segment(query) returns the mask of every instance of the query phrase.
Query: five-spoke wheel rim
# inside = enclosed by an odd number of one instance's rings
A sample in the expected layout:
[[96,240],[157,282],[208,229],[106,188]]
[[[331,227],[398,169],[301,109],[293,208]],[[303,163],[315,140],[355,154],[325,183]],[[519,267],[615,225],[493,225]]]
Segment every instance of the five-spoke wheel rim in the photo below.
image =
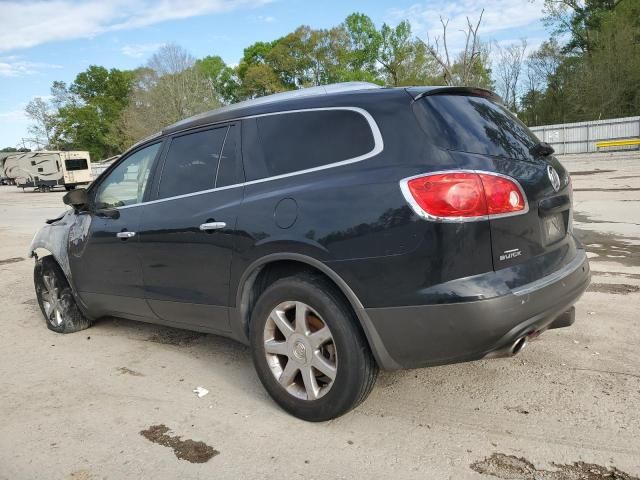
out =
[[326,394],[334,383],[337,372],[337,355],[335,342],[327,324],[317,312],[308,305],[302,302],[287,301],[280,304],[273,309],[265,324],[264,331],[264,344],[265,356],[272,373],[279,384],[292,395],[303,400],[315,400]]
[[60,301],[60,291],[56,286],[56,282],[52,275],[45,273],[42,277],[42,286],[40,292],[41,299],[45,315],[54,326],[60,326],[63,322]]

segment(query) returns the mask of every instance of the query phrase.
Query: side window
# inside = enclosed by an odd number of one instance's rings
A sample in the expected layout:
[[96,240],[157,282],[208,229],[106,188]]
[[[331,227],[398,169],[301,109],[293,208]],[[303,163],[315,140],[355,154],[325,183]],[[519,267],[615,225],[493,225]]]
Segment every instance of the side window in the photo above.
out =
[[215,178],[222,148],[228,127],[222,127],[214,129],[188,134],[173,138],[167,153],[158,191],[158,198],[165,198],[205,190],[215,188]]
[[215,186],[217,187],[221,187],[235,184],[239,182],[238,175],[239,160],[237,155],[238,143],[238,135],[236,126],[231,126],[228,131],[221,156],[218,169]]
[[67,159],[69,160],[65,160],[65,167],[67,171],[84,170],[88,169],[88,163],[86,159]]
[[257,118],[258,132],[264,154],[264,169],[259,166],[252,172],[247,170],[247,180],[253,180],[267,176],[274,176],[322,166],[354,158],[372,152],[375,143],[370,125],[364,117],[357,112],[348,110],[320,110],[270,115]]
[[157,143],[137,151],[118,164],[99,185],[96,191],[94,203],[97,209],[114,208],[142,202],[152,163],[162,143]]

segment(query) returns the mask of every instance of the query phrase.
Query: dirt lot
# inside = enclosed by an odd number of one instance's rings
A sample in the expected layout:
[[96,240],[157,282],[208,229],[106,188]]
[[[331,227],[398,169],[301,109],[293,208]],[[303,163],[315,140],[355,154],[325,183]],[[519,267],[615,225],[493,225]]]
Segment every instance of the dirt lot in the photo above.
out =
[[[250,478],[553,479],[631,479],[640,475],[640,155],[564,159],[573,174],[576,210],[576,230],[587,245],[592,262],[593,286],[577,305],[577,321],[573,328],[547,332],[529,345],[519,357],[410,371],[383,373],[367,402],[355,411],[333,422],[309,425],[285,414],[271,401],[257,380],[246,348],[227,339],[108,318],[81,333],[63,336],[47,330],[35,301],[32,283],[32,261],[26,257],[28,243],[43,220],[61,211],[60,194],[22,193],[14,187],[0,187],[0,468],[0,479]],[[192,391],[198,385],[211,392],[199,399]]]

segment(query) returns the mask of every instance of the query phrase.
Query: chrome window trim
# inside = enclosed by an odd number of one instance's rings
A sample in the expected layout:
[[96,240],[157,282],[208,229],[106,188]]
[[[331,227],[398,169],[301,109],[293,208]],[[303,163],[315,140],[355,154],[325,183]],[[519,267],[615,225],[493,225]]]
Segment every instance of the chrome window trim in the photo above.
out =
[[[423,173],[404,178],[399,182],[402,193],[405,199],[417,215],[427,220],[442,223],[457,223],[483,221],[510,217],[525,214],[529,212],[529,203],[526,195],[520,183],[512,177],[499,173],[481,170],[459,169],[453,169],[449,170],[443,170]],[[441,217],[432,215],[425,211],[420,206],[415,200],[408,187],[408,182],[413,179],[431,175],[442,174],[448,173],[473,173],[490,175],[507,179],[516,184],[525,202],[524,209],[520,211],[500,214],[495,214],[471,217]]]
[[[338,107],[325,107],[288,110],[247,116],[221,121],[206,125],[200,125],[194,128],[199,128],[214,127],[218,124],[224,124],[236,122],[246,119],[256,118],[268,116],[317,111],[332,111],[336,110],[351,111],[355,112],[363,116],[369,125],[374,139],[374,147],[370,152],[356,157],[320,166],[288,173],[221,187],[204,190],[181,195],[143,202],[135,204],[118,207],[116,209],[124,209],[174,200],[235,188],[291,177],[343,166],[362,161],[375,156],[382,152],[384,148],[384,144],[381,132],[375,120],[368,111],[360,107],[344,106]],[[192,129],[193,128],[191,128],[171,133],[170,137]]]

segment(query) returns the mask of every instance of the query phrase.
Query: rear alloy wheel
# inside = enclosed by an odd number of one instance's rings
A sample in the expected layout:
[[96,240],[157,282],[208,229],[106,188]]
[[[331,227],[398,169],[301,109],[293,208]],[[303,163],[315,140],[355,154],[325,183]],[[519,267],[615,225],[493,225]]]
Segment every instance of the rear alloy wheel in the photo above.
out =
[[307,421],[324,421],[340,416],[355,407],[367,397],[374,385],[378,370],[365,338],[350,306],[334,285],[325,278],[306,273],[278,280],[265,290],[256,303],[251,316],[250,335],[254,365],[261,381],[272,398],[285,410],[291,414]]
[[37,299],[48,328],[58,333],[70,333],[85,329],[90,326],[90,320],[79,310],[70,287],[62,271],[51,255],[37,260],[34,270],[34,280]]
[[319,315],[308,305],[302,302],[286,302],[277,306],[271,313],[264,326],[264,347],[266,360],[275,378],[290,394],[303,400],[315,400],[323,396],[331,389],[337,374],[337,360],[335,344],[329,328]]

